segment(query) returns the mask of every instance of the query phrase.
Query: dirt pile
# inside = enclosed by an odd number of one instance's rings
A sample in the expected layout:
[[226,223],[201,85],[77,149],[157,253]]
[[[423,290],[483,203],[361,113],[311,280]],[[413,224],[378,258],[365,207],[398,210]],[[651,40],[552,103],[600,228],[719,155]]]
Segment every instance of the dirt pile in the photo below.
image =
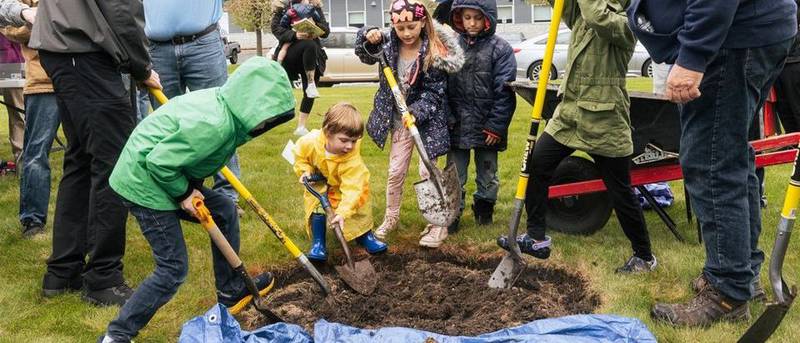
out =
[[[395,254],[371,258],[380,279],[376,291],[368,297],[355,293],[339,280],[332,268],[324,267],[322,271],[332,288],[332,296],[324,300],[317,285],[297,269],[278,274],[282,283],[269,296],[269,307],[286,321],[300,325],[312,333],[314,321],[321,319],[369,329],[393,326],[408,327],[450,335],[476,335],[526,323],[537,319],[581,313],[589,313],[599,305],[599,297],[586,291],[585,282],[581,277],[560,270],[531,265],[516,283],[514,289],[490,289],[486,284],[499,259],[468,260],[464,256],[450,255],[434,251],[400,255]],[[264,325],[262,316],[251,309],[242,318],[243,327],[252,329]]]

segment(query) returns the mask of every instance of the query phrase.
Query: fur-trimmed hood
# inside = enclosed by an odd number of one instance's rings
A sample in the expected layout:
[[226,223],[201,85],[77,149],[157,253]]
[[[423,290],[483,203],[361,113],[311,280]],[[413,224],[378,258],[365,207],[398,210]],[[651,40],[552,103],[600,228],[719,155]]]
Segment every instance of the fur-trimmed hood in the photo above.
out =
[[435,31],[438,36],[447,49],[447,54],[443,55],[437,55],[433,61],[433,66],[450,74],[460,71],[464,63],[464,52],[459,43],[458,35],[451,29],[435,21],[433,21]]

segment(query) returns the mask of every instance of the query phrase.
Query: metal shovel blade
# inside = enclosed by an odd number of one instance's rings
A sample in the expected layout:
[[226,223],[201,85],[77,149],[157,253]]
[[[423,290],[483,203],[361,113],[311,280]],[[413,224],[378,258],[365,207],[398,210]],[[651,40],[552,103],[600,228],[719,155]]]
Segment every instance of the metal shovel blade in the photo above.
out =
[[[780,324],[793,303],[794,296],[790,294],[785,294],[787,301],[782,303],[772,303],[768,305],[766,309],[738,341],[739,343],[760,342],[765,342],[774,332]],[[796,294],[796,290],[792,293]]]
[[513,256],[509,253],[506,253],[503,258],[491,276],[488,284],[490,288],[509,288],[514,284],[525,269],[526,264],[517,262]]
[[[429,178],[415,183],[414,186],[416,193],[419,207],[423,216],[430,224],[445,227],[449,226],[459,215],[461,199],[461,188],[455,163],[450,162],[442,172],[435,167]],[[436,184],[432,178],[436,178],[439,183],[442,187],[442,193],[437,189]]]
[[370,295],[375,291],[377,278],[375,269],[368,259],[358,261],[354,262],[354,266],[352,268],[347,263],[343,265],[335,266],[335,269],[343,281],[356,292],[363,295]]

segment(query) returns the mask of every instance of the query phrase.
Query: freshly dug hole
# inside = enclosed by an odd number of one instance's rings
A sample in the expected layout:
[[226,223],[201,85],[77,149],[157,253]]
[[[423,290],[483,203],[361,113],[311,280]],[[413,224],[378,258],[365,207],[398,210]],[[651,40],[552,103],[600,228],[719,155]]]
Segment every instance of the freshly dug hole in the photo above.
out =
[[[332,263],[342,263],[337,256],[319,269],[332,287],[332,296],[326,300],[318,287],[303,270],[298,268],[276,273],[278,285],[269,295],[269,307],[285,321],[303,326],[309,333],[313,332],[313,324],[320,318],[357,327],[371,329],[394,326],[408,327],[450,335],[463,335],[472,336],[522,324],[537,319],[592,312],[599,304],[599,297],[586,290],[586,282],[579,276],[563,270],[538,266],[533,261],[512,289],[490,289],[487,282],[500,257],[478,259],[445,252],[424,250],[375,257],[371,258],[379,278],[375,292],[367,297],[354,292],[338,278],[332,267]],[[244,327],[251,330],[266,324],[260,314],[251,308],[242,314],[241,321]]]

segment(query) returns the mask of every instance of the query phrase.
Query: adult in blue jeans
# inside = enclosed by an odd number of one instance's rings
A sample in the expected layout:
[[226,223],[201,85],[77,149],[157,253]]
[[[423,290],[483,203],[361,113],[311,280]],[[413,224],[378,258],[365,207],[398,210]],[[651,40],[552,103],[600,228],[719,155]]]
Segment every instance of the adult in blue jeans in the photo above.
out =
[[764,254],[757,246],[761,228],[759,184],[755,172],[754,151],[747,141],[754,114],[762,104],[782,67],[797,29],[796,5],[794,0],[761,0],[739,1],[717,0],[690,0],[682,3],[654,0],[634,0],[628,10],[628,17],[631,28],[648,50],[654,62],[674,63],[667,80],[666,98],[680,104],[681,128],[680,161],[687,189],[702,231],[706,252],[706,261],[702,273],[691,283],[696,295],[686,302],[675,304],[655,304],[651,313],[655,319],[674,325],[703,326],[722,320],[734,321],[747,320],[750,316],[748,302],[759,294],[758,278]]
[[[25,63],[26,82],[23,88],[25,113],[25,132],[21,160],[20,197],[19,218],[22,228],[23,236],[30,237],[45,232],[44,227],[47,222],[47,217],[51,186],[51,177],[49,159],[49,153],[60,123],[58,106],[52,83],[41,65],[38,52],[28,47],[30,36],[30,28],[26,26],[18,27],[9,26],[0,29],[0,33],[10,40],[20,44]],[[24,1],[26,5],[35,5],[30,1]]]
[[[197,0],[190,3],[180,0],[145,0],[143,4],[145,17],[145,34],[149,41],[149,50],[154,70],[160,74],[164,94],[169,98],[184,94],[188,90],[193,91],[222,86],[228,78],[227,65],[223,44],[217,24],[223,12],[223,0]],[[236,202],[238,198],[238,194],[219,172],[214,177],[213,189],[218,190]],[[238,159],[238,154],[234,154],[227,165],[238,178],[241,174]],[[155,110],[159,105],[155,99],[150,99]],[[237,206],[237,211],[242,214],[242,210]]]

